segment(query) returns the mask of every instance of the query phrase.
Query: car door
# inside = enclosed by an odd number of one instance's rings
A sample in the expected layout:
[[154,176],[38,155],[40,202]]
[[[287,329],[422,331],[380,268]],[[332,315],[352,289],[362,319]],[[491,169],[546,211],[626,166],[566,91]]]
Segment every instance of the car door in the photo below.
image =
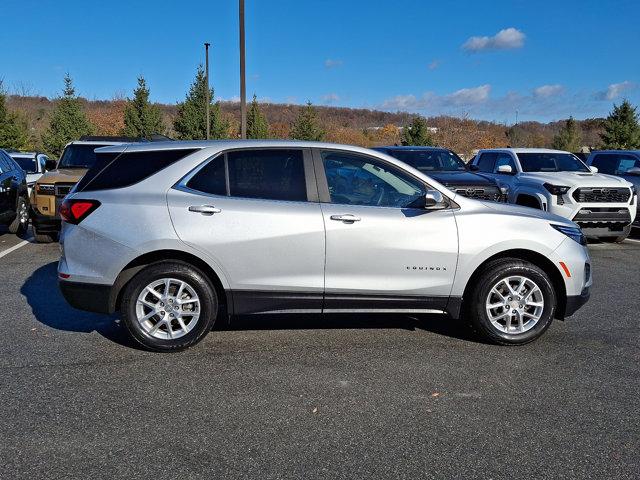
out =
[[[493,176],[498,182],[501,187],[505,186],[509,188],[509,191],[512,191],[516,185],[517,177],[516,178],[517,171],[517,167],[513,156],[507,152],[497,152],[493,169]],[[509,173],[504,173],[499,171],[500,166],[510,166],[512,171]]]
[[321,208],[319,204],[310,150],[291,148],[242,149],[225,152],[210,160],[168,193],[168,203],[172,220],[177,234],[184,242],[206,254],[221,268],[231,286],[235,313],[296,310],[321,311],[324,285],[325,235]]
[[325,311],[364,310],[441,310],[445,308],[455,273],[458,250],[457,230],[452,209],[427,210],[418,206],[428,188],[422,181],[399,168],[378,158],[346,151],[326,149],[313,151],[319,192],[326,231]]
[[0,220],[5,221],[11,218],[15,215],[16,206],[15,199],[16,191],[14,178],[10,163],[5,153],[0,150]]

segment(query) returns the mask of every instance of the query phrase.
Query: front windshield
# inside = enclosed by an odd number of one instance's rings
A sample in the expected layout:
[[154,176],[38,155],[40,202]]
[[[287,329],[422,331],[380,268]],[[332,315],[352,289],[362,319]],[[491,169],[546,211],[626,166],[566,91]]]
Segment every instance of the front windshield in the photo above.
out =
[[27,173],[37,173],[37,169],[36,160],[34,157],[25,157],[11,156],[14,160],[20,167],[23,170]]
[[447,150],[424,150],[387,150],[388,154],[409,165],[422,172],[427,173],[441,171],[466,171],[465,163],[455,154]]
[[96,160],[95,149],[101,147],[98,145],[87,145],[71,144],[66,147],[62,155],[58,168],[88,168],[92,167]]
[[569,153],[519,153],[517,154],[524,172],[558,172],[562,171],[571,172],[590,172],[589,168],[575,156]]

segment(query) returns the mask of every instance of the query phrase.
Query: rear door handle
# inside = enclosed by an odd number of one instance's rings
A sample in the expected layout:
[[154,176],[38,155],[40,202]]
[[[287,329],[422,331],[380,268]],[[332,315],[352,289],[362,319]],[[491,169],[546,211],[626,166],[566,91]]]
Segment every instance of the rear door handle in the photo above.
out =
[[345,223],[351,223],[359,221],[361,221],[361,218],[351,214],[343,214],[341,215],[332,215],[331,214],[330,219],[336,221],[341,221]]
[[188,209],[190,212],[199,213],[206,216],[210,216],[214,214],[222,212],[220,211],[222,210],[211,205],[201,205],[199,206],[190,206]]

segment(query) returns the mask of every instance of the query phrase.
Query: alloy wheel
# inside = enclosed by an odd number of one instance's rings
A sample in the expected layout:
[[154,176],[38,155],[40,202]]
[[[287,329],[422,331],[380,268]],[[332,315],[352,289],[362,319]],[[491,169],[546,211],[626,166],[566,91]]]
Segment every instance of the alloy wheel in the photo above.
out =
[[491,289],[487,296],[485,306],[488,317],[494,328],[501,332],[509,334],[521,334],[530,330],[536,325],[542,316],[544,309],[544,296],[538,285],[529,278],[522,276],[509,276],[498,281]]

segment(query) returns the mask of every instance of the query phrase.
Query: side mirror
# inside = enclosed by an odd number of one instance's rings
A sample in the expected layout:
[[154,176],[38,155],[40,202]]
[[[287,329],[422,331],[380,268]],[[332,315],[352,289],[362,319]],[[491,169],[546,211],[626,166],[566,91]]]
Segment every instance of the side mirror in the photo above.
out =
[[46,171],[55,170],[57,162],[54,160],[49,159],[45,161],[45,169]]
[[512,165],[500,165],[497,170],[498,173],[507,174],[513,174],[513,170],[511,166]]
[[474,164],[469,164],[468,166],[468,170],[473,172],[478,171],[479,171],[479,166]]
[[590,171],[593,173],[598,173],[598,171],[599,171],[597,167],[593,166],[589,166]]
[[626,174],[631,175],[640,175],[640,167],[632,167],[627,170]]
[[424,197],[424,208],[430,210],[435,210],[447,208],[448,205],[442,193],[436,190],[428,190]]

